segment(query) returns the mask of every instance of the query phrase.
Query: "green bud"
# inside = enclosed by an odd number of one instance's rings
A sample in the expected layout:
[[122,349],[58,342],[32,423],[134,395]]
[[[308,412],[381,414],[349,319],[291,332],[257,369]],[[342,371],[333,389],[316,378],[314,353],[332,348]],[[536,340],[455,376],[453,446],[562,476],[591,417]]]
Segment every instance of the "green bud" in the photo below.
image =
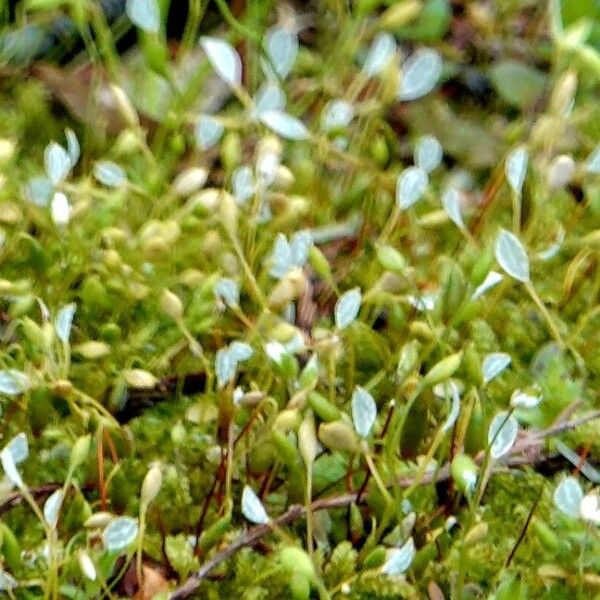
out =
[[110,346],[104,342],[98,341],[88,341],[74,347],[73,352],[86,359],[93,360],[105,357],[110,354]]
[[281,459],[283,463],[290,467],[294,467],[297,466],[299,457],[298,449],[294,443],[283,432],[276,430],[271,430],[271,439],[273,442],[277,451],[277,456]]
[[318,435],[320,441],[328,448],[333,451],[354,452],[358,451],[358,440],[354,429],[348,424],[343,421],[339,420],[328,423],[323,423],[319,426]]
[[466,287],[462,271],[458,265],[452,262],[448,266],[442,289],[442,300],[441,304],[443,312],[444,321],[449,321],[458,309],[465,295]]
[[221,146],[221,159],[226,173],[230,173],[240,164],[242,157],[241,139],[239,133],[232,131],[228,131],[224,137]]
[[112,83],[109,87],[110,87],[119,112],[128,125],[133,129],[139,128],[139,117],[134,107],[129,98],[123,89]]
[[377,246],[377,259],[384,269],[398,273],[402,273],[406,270],[407,264],[405,258],[399,251],[389,245]]
[[414,337],[425,342],[430,342],[434,340],[436,336],[430,325],[426,321],[422,320],[414,320],[410,322],[409,329],[410,334]]
[[461,364],[463,354],[462,352],[458,352],[443,359],[434,365],[427,373],[421,381],[421,386],[424,387],[432,386],[449,378],[454,374]]
[[324,421],[329,422],[337,421],[341,418],[341,414],[340,410],[323,396],[315,391],[311,391],[308,395],[308,404],[319,418]]
[[407,343],[401,348],[396,371],[396,378],[398,382],[404,381],[417,367],[419,363],[419,343],[415,340]]
[[301,422],[301,418],[299,412],[296,410],[287,409],[280,412],[277,416],[273,424],[273,429],[282,432],[293,431],[297,430]]
[[451,465],[451,474],[457,488],[462,492],[467,495],[471,494],[474,490],[476,485],[478,474],[478,468],[471,456],[464,454],[457,454],[454,458]]
[[390,151],[386,139],[383,135],[376,135],[369,146],[369,150],[370,154],[373,159],[380,167],[384,167],[388,164],[390,156]]
[[470,281],[473,286],[478,287],[485,279],[493,266],[495,259],[494,254],[491,248],[485,248],[480,254],[473,265],[470,276]]
[[70,472],[74,470],[78,467],[87,459],[90,450],[91,442],[91,436],[89,435],[82,436],[78,438],[72,448],[70,456],[69,468]]
[[331,268],[327,259],[323,253],[318,247],[313,245],[309,252],[309,261],[316,274],[330,284],[333,280]]
[[142,484],[140,498],[142,506],[147,506],[154,500],[160,489],[162,484],[162,471],[160,465],[154,464],[150,469],[146,475]]
[[298,445],[304,461],[305,466],[310,470],[311,469],[318,452],[318,445],[313,414],[308,410],[298,430]]
[[392,31],[401,28],[410,23],[418,16],[423,6],[419,0],[404,0],[395,3],[380,16],[377,24],[379,28]]
[[165,288],[162,292],[160,300],[160,307],[163,312],[164,313],[176,322],[182,319],[184,312],[183,304],[180,298],[173,292]]

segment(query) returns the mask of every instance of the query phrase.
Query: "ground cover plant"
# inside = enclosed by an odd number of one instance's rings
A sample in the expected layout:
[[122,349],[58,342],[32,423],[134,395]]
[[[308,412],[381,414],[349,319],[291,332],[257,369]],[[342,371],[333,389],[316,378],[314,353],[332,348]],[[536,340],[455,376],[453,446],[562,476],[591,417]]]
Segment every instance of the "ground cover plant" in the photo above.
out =
[[598,431],[600,250],[599,9],[591,2],[392,0],[281,2],[27,0],[2,5],[0,115],[0,410],[0,593],[10,598],[234,598],[263,599],[496,598],[594,598],[600,593]]

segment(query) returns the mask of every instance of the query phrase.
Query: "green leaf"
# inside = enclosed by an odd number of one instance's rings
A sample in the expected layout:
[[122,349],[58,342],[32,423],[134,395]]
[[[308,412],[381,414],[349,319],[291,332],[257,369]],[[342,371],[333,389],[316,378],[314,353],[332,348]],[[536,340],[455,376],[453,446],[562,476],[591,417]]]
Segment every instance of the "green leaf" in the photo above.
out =
[[490,73],[490,78],[495,89],[504,101],[511,105],[523,109],[531,106],[534,102],[540,98],[546,86],[547,80],[546,76],[541,72],[536,69],[518,61],[510,60],[500,62],[491,68]]

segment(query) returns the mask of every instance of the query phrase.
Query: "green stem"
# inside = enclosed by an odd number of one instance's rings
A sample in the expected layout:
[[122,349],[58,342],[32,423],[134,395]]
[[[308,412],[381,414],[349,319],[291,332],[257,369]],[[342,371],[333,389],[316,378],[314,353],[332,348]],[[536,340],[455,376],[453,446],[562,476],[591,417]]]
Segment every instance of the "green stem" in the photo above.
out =
[[513,231],[515,235],[519,235],[521,224],[521,195],[514,192],[512,194],[513,220]]
[[261,40],[259,34],[236,19],[235,17],[231,12],[228,5],[225,0],[214,0],[223,18],[238,34],[251,40],[257,44],[261,44]]
[[390,504],[394,501],[391,496],[376,467],[368,448],[364,448],[363,453],[364,456],[372,476],[374,479],[382,495],[386,501],[386,503]]

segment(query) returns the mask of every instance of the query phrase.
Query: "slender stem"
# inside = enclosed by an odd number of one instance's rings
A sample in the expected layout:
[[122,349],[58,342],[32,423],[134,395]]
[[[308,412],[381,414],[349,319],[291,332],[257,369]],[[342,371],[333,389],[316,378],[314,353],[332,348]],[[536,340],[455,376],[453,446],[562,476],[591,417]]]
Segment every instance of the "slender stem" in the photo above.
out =
[[513,231],[515,235],[519,235],[521,224],[521,209],[522,199],[520,194],[513,192],[512,195],[513,219]]
[[305,503],[307,534],[307,548],[309,556],[313,558],[314,545],[313,538],[313,516],[311,508],[312,498],[312,463],[307,466],[307,479]]
[[258,33],[237,20],[230,10],[228,5],[225,0],[214,0],[224,20],[237,32],[242,36],[247,38],[258,44],[261,42],[260,37]]
[[365,448],[364,453],[363,453],[371,474],[375,481],[381,493],[385,499],[387,503],[392,503],[392,498],[376,467],[374,462],[371,456],[368,448]]
[[556,341],[561,347],[565,347],[565,343],[552,316],[540,298],[532,283],[528,281],[525,286],[530,296],[536,305],[537,305],[545,319],[549,329]]

